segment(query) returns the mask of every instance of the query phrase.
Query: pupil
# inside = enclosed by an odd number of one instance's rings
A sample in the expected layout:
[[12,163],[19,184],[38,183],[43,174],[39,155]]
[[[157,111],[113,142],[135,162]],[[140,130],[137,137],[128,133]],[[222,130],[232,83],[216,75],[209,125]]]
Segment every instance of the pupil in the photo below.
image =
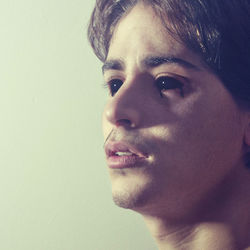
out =
[[122,84],[122,81],[118,80],[113,80],[115,81],[112,81],[111,87],[112,95],[113,95],[118,91]]
[[181,85],[177,80],[170,77],[162,77],[160,80],[159,78],[160,82],[160,87],[163,89],[170,89],[179,88]]

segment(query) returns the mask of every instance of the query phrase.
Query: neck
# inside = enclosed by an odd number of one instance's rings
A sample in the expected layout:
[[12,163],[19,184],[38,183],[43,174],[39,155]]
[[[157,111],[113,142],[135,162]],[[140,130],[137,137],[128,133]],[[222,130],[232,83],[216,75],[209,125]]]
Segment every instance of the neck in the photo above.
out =
[[231,250],[247,249],[245,248],[247,247],[239,248],[230,226],[220,222],[203,222],[193,225],[188,224],[166,226],[164,222],[159,219],[155,220],[147,221],[147,224],[160,250],[201,250],[220,250],[224,249]]
[[158,214],[150,213],[142,214],[149,229],[152,235],[155,239],[160,250],[179,250],[183,249],[188,250],[212,250],[210,249],[219,250],[223,249],[232,250],[250,250],[250,195],[250,183],[249,172],[244,172],[239,175],[234,175],[234,181],[224,189],[220,187],[220,190],[215,190],[216,195],[211,195],[212,198],[204,205],[204,201],[195,211],[196,216],[185,215],[186,217],[179,220],[170,221],[164,213]]

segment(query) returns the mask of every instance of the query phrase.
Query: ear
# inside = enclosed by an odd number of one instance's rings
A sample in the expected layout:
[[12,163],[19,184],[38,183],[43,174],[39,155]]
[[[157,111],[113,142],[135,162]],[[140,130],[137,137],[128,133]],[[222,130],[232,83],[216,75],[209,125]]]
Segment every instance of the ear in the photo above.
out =
[[250,113],[248,113],[246,120],[245,132],[244,137],[244,141],[247,146],[250,146]]

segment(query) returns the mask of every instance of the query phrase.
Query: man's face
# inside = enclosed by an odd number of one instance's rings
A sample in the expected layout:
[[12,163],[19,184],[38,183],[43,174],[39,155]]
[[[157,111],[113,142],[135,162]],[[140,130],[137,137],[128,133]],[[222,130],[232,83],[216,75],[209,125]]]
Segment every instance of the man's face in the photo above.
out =
[[120,206],[146,212],[168,213],[172,215],[182,214],[192,209],[213,190],[237,167],[242,163],[244,128],[242,120],[242,115],[234,101],[219,79],[202,64],[198,57],[169,35],[159,19],[150,7],[139,4],[119,22],[113,34],[106,63],[104,67],[104,80],[110,84],[112,94],[109,98],[103,114],[103,126],[106,143],[107,159],[112,185],[113,200]]

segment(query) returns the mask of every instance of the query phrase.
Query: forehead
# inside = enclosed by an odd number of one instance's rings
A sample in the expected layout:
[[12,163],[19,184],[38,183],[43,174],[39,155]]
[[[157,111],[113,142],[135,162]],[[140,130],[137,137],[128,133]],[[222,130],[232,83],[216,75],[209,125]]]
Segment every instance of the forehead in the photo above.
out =
[[[169,55],[173,57],[180,57],[185,60],[185,59],[192,60],[193,63],[200,64],[201,60],[181,43],[176,40],[167,30],[166,26],[163,25],[162,21],[151,7],[142,3],[138,3],[128,14],[121,18],[121,19],[116,26],[111,40],[107,59],[118,59],[122,58],[123,62],[132,57],[138,61],[138,62],[150,55]],[[167,17],[166,22],[167,24]]]

